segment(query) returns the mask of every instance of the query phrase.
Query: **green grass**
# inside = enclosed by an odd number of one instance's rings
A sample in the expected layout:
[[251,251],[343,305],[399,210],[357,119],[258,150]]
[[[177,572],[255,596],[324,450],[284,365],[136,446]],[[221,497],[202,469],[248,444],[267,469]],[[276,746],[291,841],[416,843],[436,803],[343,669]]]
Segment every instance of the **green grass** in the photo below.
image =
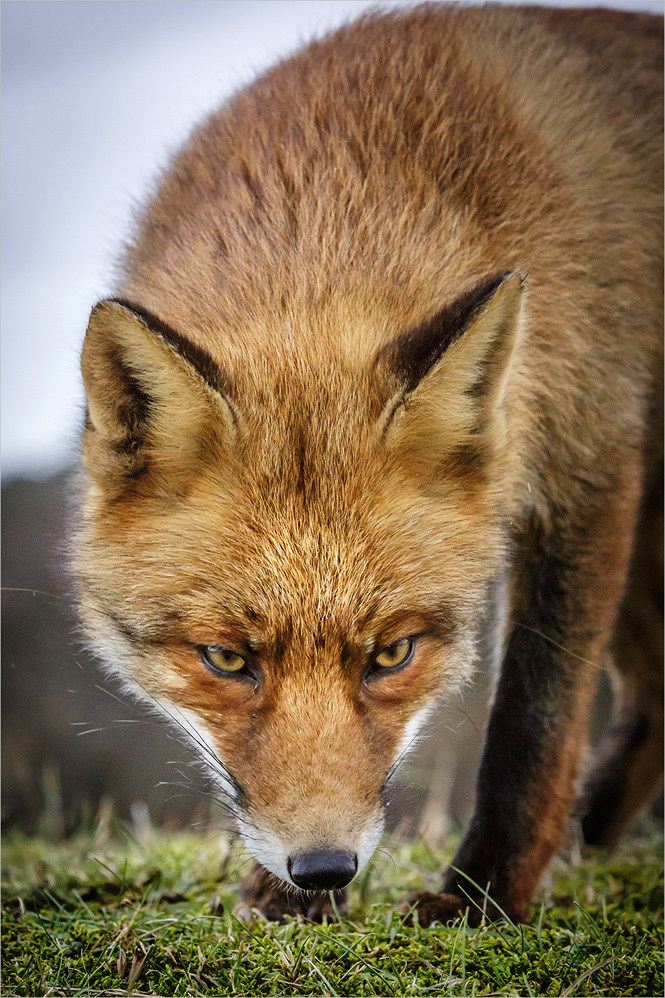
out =
[[280,925],[256,921],[249,926],[233,915],[238,885],[251,860],[229,836],[199,837],[189,834],[155,834],[142,846],[127,834],[113,841],[88,836],[55,845],[37,839],[9,838],[3,848],[3,995],[37,996],[150,995],[262,995],[426,996],[430,995],[609,996],[655,996],[663,994],[662,940],[663,936],[662,847],[654,838],[630,841],[614,857],[588,852],[577,862],[556,858],[526,927],[497,922],[474,930],[462,925],[406,928],[394,908],[413,889],[436,889],[440,882],[438,867],[450,858],[420,845],[399,845],[380,852],[352,889],[349,916],[338,923],[315,925],[296,919]]

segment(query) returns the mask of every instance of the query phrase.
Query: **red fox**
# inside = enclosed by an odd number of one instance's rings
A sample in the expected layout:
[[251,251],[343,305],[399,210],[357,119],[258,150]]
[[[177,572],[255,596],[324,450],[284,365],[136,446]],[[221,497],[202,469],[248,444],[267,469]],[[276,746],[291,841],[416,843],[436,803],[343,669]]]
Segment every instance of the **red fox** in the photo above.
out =
[[[139,219],[112,296],[93,307],[81,358],[88,403],[83,442],[86,485],[75,553],[82,619],[94,650],[128,687],[182,725],[220,787],[258,866],[245,887],[248,900],[272,918],[297,909],[318,918],[368,861],[382,836],[385,794],[393,771],[438,703],[469,681],[495,593],[494,658],[499,670],[472,822],[440,891],[407,900],[423,925],[481,909],[525,920],[539,876],[558,847],[577,799],[587,842],[611,844],[658,787],[662,774],[661,426],[662,214],[662,19],[614,11],[443,4],[372,13],[305,48],[244,89],[198,127],[171,163]],[[578,786],[592,700],[601,666],[610,658],[616,671],[615,717],[584,787]]]

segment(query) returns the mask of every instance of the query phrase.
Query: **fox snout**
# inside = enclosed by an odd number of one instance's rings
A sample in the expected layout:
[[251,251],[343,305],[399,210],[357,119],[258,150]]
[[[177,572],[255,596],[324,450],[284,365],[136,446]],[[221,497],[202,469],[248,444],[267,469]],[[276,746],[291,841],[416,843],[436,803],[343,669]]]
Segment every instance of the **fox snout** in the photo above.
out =
[[286,883],[307,891],[327,891],[345,887],[366,864],[377,846],[384,828],[383,798],[390,758],[375,755],[372,744],[378,734],[359,718],[350,704],[343,705],[332,684],[327,697],[321,696],[317,710],[310,700],[309,711],[301,710],[303,699],[288,696],[289,706],[282,703],[262,726],[259,752],[249,760],[237,757],[228,760],[237,771],[246,795],[246,806],[238,826],[247,845],[260,863]]
[[[315,801],[310,801],[306,811],[310,829],[304,834],[295,829],[301,821],[294,821],[291,828],[284,827],[285,823],[272,821],[278,832],[242,819],[238,823],[240,832],[248,847],[258,861],[272,873],[285,882],[306,891],[327,891],[340,889],[346,886],[366,864],[377,847],[384,828],[383,812],[380,808],[366,820],[357,821],[355,828],[349,826],[352,822],[343,822],[348,826],[344,832],[335,829],[336,822],[327,814],[318,809]],[[311,828],[312,818],[319,828]]]
[[358,869],[358,853],[332,849],[315,849],[308,852],[303,852],[287,859],[287,868],[291,879],[300,889],[319,891],[340,889],[352,881]]

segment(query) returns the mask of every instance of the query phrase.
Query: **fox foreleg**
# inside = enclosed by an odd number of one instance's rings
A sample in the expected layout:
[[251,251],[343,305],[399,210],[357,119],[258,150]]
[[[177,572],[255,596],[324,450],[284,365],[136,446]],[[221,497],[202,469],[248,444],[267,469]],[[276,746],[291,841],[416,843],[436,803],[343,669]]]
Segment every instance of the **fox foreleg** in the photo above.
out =
[[568,817],[577,794],[578,767],[586,740],[589,716],[601,664],[612,635],[628,569],[636,503],[627,502],[606,508],[574,530],[560,526],[547,532],[532,524],[525,529],[515,548],[521,565],[511,628],[492,711],[478,781],[476,810],[469,829],[446,876],[440,894],[423,893],[410,898],[410,910],[416,907],[420,924],[451,920],[468,908],[470,924],[478,924],[484,913],[493,918],[505,915],[517,921],[527,919],[531,896],[545,867],[562,842]]
[[[257,862],[244,880],[242,886],[242,896],[243,908],[237,912],[250,919],[255,911],[270,921],[282,922],[286,916],[294,917],[300,915],[310,921],[321,922],[325,919],[332,920],[347,910],[347,889],[330,892],[304,892],[281,882],[271,873]],[[334,905],[330,898],[334,896]]]

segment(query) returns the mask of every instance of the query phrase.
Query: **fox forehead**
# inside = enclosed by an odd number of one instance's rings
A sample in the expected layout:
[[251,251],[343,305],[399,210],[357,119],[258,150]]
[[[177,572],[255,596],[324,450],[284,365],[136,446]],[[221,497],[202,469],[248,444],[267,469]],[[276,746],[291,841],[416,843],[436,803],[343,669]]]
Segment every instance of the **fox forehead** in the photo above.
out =
[[176,517],[169,530],[161,516],[161,530],[152,530],[141,513],[120,536],[124,539],[113,560],[123,586],[117,585],[107,558],[102,580],[106,599],[122,605],[124,618],[140,639],[151,641],[182,639],[196,644],[223,643],[260,648],[310,647],[347,649],[393,640],[408,633],[428,632],[447,639],[456,627],[459,586],[428,574],[427,551],[419,559],[417,547],[410,549],[394,535],[392,544],[376,545],[351,530],[319,532],[313,539],[303,524],[281,532],[275,523],[267,524],[259,537],[247,537],[247,525],[225,523],[223,530],[199,522],[199,532]]
[[[106,555],[89,563],[90,581],[136,635],[150,641],[170,640],[299,649],[325,640],[330,647],[390,641],[421,629],[449,637],[461,617],[482,597],[486,568],[474,542],[489,522],[485,499],[460,486],[451,489],[450,501],[442,505],[420,491],[418,485],[384,467],[359,476],[358,492],[350,482],[330,482],[328,495],[306,503],[291,494],[281,496],[255,480],[251,465],[234,475],[232,467],[211,464],[186,495],[162,504],[136,500],[110,506],[95,524],[98,543]],[[488,541],[483,550],[489,560],[492,546]]]

